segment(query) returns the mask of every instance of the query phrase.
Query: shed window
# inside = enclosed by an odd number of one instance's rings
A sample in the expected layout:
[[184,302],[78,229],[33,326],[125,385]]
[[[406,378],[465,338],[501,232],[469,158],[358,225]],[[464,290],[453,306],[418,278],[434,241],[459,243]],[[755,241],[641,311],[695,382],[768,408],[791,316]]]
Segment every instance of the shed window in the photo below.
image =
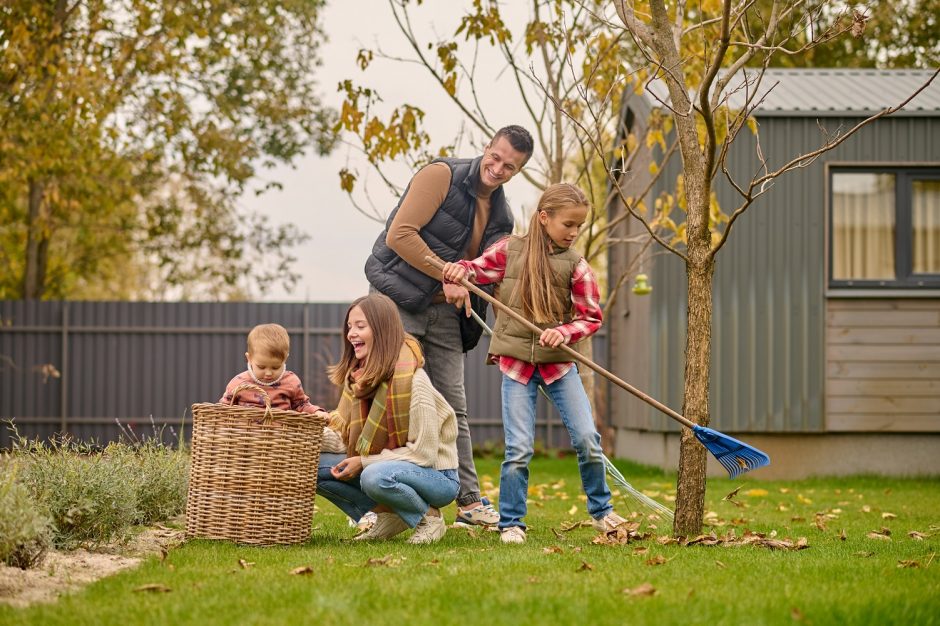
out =
[[831,178],[830,283],[836,287],[940,287],[940,169],[893,169],[863,170],[834,169]]

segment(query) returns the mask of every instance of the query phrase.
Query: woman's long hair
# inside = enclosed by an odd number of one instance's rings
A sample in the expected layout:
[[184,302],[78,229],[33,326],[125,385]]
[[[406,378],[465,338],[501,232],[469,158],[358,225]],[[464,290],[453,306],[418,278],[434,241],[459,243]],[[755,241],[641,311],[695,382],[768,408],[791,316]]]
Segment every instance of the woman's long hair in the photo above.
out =
[[[370,396],[380,384],[393,376],[396,363],[406,336],[397,307],[391,299],[379,293],[375,293],[359,298],[352,303],[346,313],[343,325],[343,353],[339,361],[327,369],[330,381],[340,387],[344,385],[353,371],[362,368],[362,372],[354,388],[356,397],[361,398]],[[364,363],[359,363],[347,335],[350,311],[356,307],[360,307],[372,332],[372,345]]]
[[524,267],[519,284],[523,312],[525,316],[540,324],[556,323],[564,318],[570,307],[570,302],[561,302],[552,283],[552,269],[549,259],[549,253],[554,245],[538,217],[543,211],[550,216],[563,209],[575,206],[589,206],[586,196],[578,187],[567,183],[557,183],[549,186],[542,195],[530,221],[528,232],[523,238],[527,240]]

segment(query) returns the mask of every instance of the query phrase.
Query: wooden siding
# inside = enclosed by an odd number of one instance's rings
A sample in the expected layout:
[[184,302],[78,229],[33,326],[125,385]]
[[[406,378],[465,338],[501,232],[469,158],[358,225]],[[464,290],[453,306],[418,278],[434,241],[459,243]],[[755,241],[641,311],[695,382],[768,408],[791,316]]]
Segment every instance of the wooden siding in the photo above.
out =
[[940,299],[829,299],[827,303],[826,348],[826,431],[843,431],[940,432]]

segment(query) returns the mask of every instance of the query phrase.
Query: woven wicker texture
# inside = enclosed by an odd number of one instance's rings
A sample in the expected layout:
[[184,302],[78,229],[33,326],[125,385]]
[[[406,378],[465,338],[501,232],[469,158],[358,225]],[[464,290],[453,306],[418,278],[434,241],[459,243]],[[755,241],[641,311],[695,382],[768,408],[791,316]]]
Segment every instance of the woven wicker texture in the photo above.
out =
[[243,388],[262,392],[268,408],[208,403],[192,404],[193,426],[191,470],[186,509],[186,537],[221,539],[252,545],[290,544],[304,542],[310,536],[316,487],[316,479],[324,420],[317,416],[292,411],[272,409],[264,389],[252,385],[242,385],[234,391],[233,400]]

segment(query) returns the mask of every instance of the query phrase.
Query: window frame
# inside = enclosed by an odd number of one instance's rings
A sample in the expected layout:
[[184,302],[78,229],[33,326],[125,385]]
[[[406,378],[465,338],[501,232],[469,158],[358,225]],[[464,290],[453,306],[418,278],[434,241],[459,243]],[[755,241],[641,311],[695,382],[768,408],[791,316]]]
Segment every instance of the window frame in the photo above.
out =
[[[913,219],[912,210],[913,182],[923,180],[940,181],[940,166],[930,165],[919,166],[907,165],[840,165],[831,164],[827,173],[828,196],[827,225],[828,262],[827,279],[829,289],[849,290],[858,289],[897,290],[908,289],[940,289],[940,273],[930,274],[913,274]],[[834,200],[834,188],[833,177],[837,174],[893,174],[895,178],[895,205],[894,262],[896,278],[892,280],[872,279],[833,279],[834,262],[833,258],[835,247],[833,222]]]

